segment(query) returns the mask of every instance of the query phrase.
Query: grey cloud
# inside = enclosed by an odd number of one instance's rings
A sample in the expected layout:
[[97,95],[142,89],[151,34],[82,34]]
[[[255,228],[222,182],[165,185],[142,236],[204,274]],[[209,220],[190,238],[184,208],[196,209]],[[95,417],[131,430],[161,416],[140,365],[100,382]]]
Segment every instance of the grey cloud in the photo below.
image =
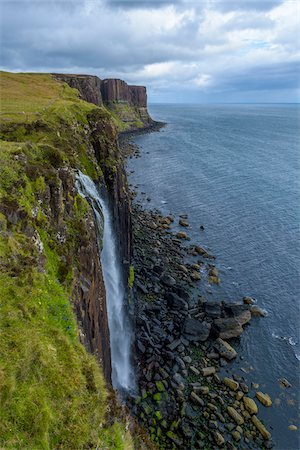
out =
[[[241,97],[245,91],[274,91],[287,88],[296,89],[296,63],[286,63],[280,56],[277,63],[267,63],[255,68],[249,64],[244,64],[243,57],[225,71],[222,66],[224,58],[231,57],[230,52],[236,52],[228,46],[228,32],[249,29],[267,30],[274,25],[263,13],[281,2],[276,1],[233,1],[229,2],[213,1],[188,2],[183,0],[173,1],[136,1],[104,0],[97,2],[46,0],[37,2],[25,1],[0,1],[1,25],[1,63],[4,70],[53,71],[92,73],[104,78],[108,76],[124,78],[130,82],[147,84],[150,92],[167,93],[176,96],[180,87],[183,96],[189,96],[191,92],[200,92],[195,85],[195,78],[203,73],[212,75],[213,82],[209,89],[205,89],[205,95],[216,95],[216,92],[240,92]],[[163,8],[174,4],[174,12],[183,13],[186,9],[193,10],[194,14],[178,26],[162,32],[145,33],[142,27],[135,29],[130,22],[129,15],[142,8],[146,14],[148,8]],[[199,34],[206,6],[219,12],[236,11],[240,12],[232,20],[220,25],[216,33]],[[144,66],[174,61],[174,72],[159,76],[143,70]],[[219,49],[219,53],[213,54],[203,50],[209,45],[213,45]],[[291,39],[288,34],[284,37],[287,50],[291,47]]]
[[210,4],[212,5],[221,11],[227,12],[229,11],[244,10],[248,11],[252,10],[261,11],[268,11],[277,6],[283,2],[283,0],[231,0],[227,1],[219,0],[209,0]]

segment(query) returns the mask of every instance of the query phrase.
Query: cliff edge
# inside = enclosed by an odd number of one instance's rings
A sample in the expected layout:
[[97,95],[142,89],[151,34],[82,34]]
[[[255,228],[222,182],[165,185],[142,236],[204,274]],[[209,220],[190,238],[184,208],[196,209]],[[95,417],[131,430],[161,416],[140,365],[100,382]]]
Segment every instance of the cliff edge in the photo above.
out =
[[[0,365],[0,447],[8,449],[59,448],[68,449],[91,448],[139,448],[132,430],[134,425],[126,412],[108,400],[111,365],[105,290],[92,210],[88,202],[81,197],[76,188],[76,171],[80,170],[108,190],[114,205],[116,222],[123,233],[121,252],[125,259],[130,253],[130,206],[122,164],[117,144],[117,132],[111,112],[102,104],[99,80],[95,77],[69,77],[67,84],[48,74],[16,74],[0,72],[1,109],[0,140],[0,293],[1,300],[0,333],[1,358]],[[79,99],[79,93],[90,102]]]
[[151,127],[154,123],[148,112],[147,105],[147,94],[146,87],[142,86],[128,85],[125,81],[118,79],[106,79],[100,80],[97,76],[70,74],[53,74],[55,78],[68,84],[69,86],[78,90],[82,99],[98,106],[102,105],[109,110],[111,114],[118,131],[132,131]]

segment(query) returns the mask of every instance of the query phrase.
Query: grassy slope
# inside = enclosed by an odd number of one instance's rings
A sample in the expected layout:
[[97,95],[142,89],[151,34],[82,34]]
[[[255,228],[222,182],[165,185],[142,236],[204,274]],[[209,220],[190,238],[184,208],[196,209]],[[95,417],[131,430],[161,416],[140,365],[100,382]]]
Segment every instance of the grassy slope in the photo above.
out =
[[[57,183],[57,168],[61,166],[79,167],[91,176],[97,176],[101,171],[89,157],[83,125],[87,123],[87,116],[95,106],[79,100],[76,91],[52,79],[50,75],[18,74],[0,73],[1,112],[0,174],[0,247],[0,449],[86,449],[90,448],[113,449],[132,448],[131,438],[122,421],[115,421],[114,425],[105,426],[105,414],[107,406],[107,394],[102,374],[94,358],[88,354],[78,340],[78,330],[69,300],[71,291],[74,265],[64,266],[63,253],[75,251],[88,209],[86,203],[77,196],[73,199],[74,207],[67,224],[68,242],[63,245],[59,244],[49,222],[45,197],[46,186],[50,181]],[[16,219],[8,219],[8,213],[16,211]]]

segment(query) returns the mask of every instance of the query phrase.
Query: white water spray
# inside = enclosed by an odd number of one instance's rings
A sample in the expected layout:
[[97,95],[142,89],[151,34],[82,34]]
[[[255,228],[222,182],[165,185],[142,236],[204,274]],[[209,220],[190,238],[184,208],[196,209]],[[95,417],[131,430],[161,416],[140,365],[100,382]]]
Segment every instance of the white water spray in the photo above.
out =
[[[112,225],[111,215],[106,201],[102,198],[96,185],[89,177],[80,172],[77,174],[77,186],[79,194],[88,200],[93,209],[98,236],[98,244],[99,250],[105,285],[110,337],[112,368],[112,379],[113,387],[121,391],[130,391],[134,389],[134,378],[130,359],[131,339],[131,335],[129,323],[124,306],[124,299],[125,290],[122,282],[121,269],[121,264],[114,237],[114,231]],[[103,242],[100,240],[103,233]],[[103,246],[101,252],[101,241]]]

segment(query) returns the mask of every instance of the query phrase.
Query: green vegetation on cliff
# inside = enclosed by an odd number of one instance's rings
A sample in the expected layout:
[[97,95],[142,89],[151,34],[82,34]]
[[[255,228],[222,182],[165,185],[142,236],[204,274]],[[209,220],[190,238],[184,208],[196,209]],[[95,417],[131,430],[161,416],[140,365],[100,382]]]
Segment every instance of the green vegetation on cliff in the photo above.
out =
[[79,333],[71,302],[75,273],[78,269],[77,250],[87,238],[87,223],[92,217],[88,204],[78,196],[71,185],[67,191],[67,198],[61,198],[62,185],[72,178],[71,168],[78,168],[95,179],[103,173],[96,161],[90,141],[90,122],[96,118],[103,128],[103,139],[108,139],[109,133],[114,133],[109,113],[103,108],[79,100],[77,91],[53,79],[50,75],[2,73],[0,77],[1,111],[0,142],[0,373],[0,447],[4,449],[85,449],[89,448],[114,449],[132,449],[132,437],[126,429],[126,420],[118,418],[107,423],[108,395],[101,369],[93,356],[89,355],[79,340]]

